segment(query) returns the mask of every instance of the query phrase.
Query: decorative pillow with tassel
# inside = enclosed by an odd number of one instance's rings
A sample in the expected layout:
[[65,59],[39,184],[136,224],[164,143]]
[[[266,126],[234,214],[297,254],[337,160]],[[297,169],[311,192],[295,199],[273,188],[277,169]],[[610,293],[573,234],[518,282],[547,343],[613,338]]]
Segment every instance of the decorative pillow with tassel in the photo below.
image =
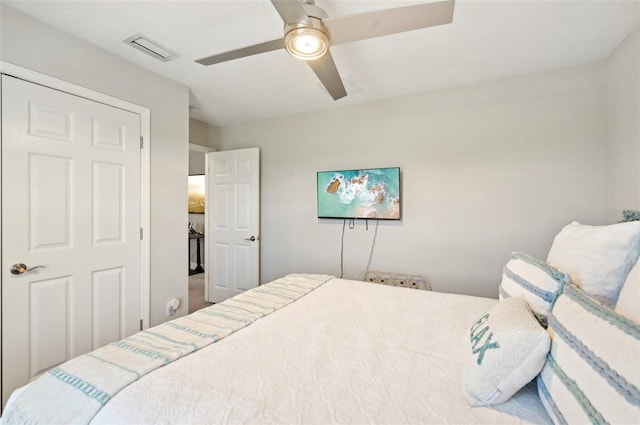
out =
[[600,302],[612,308],[616,305],[619,293],[631,269],[637,261],[640,254],[640,220],[602,226],[591,226],[574,222],[564,227],[555,237],[547,258],[547,262],[561,271],[570,275],[573,282],[586,293]]

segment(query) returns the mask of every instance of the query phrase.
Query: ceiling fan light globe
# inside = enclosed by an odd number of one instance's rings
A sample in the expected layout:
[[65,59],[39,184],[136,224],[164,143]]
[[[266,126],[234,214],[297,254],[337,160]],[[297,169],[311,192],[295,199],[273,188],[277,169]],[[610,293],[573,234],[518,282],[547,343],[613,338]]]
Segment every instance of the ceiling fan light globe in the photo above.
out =
[[292,47],[295,51],[303,53],[307,55],[315,54],[322,49],[322,42],[318,38],[313,35],[301,35],[292,39],[293,46]]
[[328,36],[322,31],[315,28],[306,27],[308,28],[297,28],[288,32],[285,37],[285,48],[291,55],[299,59],[306,60],[313,60],[322,57],[328,51],[329,43]]

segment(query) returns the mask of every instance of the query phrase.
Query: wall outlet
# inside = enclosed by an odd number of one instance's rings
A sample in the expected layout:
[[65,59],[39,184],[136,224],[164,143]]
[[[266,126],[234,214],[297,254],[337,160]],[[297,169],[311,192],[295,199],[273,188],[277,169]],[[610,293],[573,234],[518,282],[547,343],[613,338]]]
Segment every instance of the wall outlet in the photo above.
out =
[[177,298],[172,298],[174,299],[169,300],[166,305],[166,317],[175,315],[176,312],[179,307],[181,301]]

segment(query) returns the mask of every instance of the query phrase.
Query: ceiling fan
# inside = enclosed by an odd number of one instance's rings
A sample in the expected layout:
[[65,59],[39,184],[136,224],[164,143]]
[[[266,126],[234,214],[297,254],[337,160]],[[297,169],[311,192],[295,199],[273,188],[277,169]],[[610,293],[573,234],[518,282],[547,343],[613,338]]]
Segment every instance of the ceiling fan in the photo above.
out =
[[278,39],[223,53],[209,56],[195,61],[203,65],[210,65],[284,48],[293,56],[306,61],[334,100],[338,100],[347,94],[339,73],[329,50],[331,46],[444,24],[452,23],[455,0],[448,0],[369,12],[347,16],[330,18],[325,11],[315,5],[314,0],[270,0],[284,22],[284,36]]

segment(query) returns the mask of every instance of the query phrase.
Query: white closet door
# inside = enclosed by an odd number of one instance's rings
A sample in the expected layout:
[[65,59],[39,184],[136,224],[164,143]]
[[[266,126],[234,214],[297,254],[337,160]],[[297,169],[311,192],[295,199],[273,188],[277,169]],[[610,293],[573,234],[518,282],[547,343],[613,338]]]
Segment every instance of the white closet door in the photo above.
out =
[[[140,329],[141,312],[140,169],[140,115],[8,76],[2,75],[2,386],[3,406],[13,389],[27,383],[31,378],[68,359],[132,334]],[[24,264],[28,267],[45,266],[13,275],[10,270],[16,264]]]

